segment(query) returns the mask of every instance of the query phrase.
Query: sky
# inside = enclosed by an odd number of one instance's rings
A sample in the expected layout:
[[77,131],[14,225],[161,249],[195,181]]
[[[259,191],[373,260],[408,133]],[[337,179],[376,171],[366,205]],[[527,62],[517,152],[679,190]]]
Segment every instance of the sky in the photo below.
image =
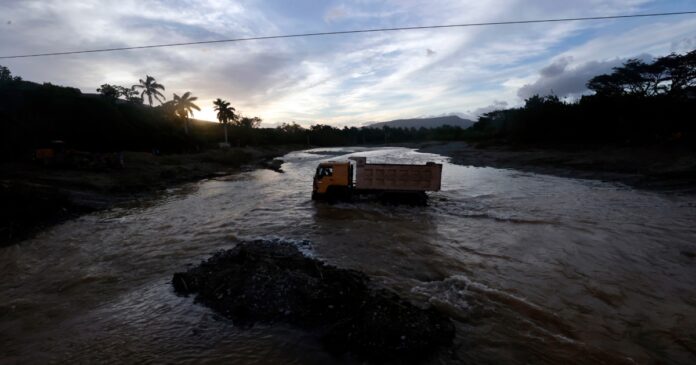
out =
[[[524,99],[535,94],[552,94],[571,100],[586,92],[585,82],[594,75],[605,73],[629,58],[649,59],[674,52],[682,53],[696,48],[696,14],[670,17],[440,29],[267,40],[76,55],[0,60],[0,64],[27,80],[75,87],[92,94],[103,83],[129,86],[150,74],[166,87],[166,98],[191,90],[202,110],[194,114],[197,119],[216,120],[211,102],[218,97],[227,100],[245,116],[259,116],[267,127],[293,121],[306,126],[317,123],[339,126],[359,126],[375,121],[456,114],[470,119],[491,110],[522,105]],[[281,0],[275,1],[111,0],[1,0],[0,5],[0,56],[260,36],[358,29],[613,15],[696,10],[695,0],[594,0],[572,1],[544,0],[412,1],[341,1]]]

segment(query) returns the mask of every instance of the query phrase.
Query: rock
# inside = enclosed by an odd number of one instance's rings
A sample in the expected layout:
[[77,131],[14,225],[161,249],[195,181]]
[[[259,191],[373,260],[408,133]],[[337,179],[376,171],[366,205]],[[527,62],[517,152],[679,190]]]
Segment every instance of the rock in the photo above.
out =
[[337,268],[303,255],[294,245],[282,242],[256,241],[240,244],[232,250],[220,252],[188,271],[174,274],[172,282],[176,292],[182,294],[196,294],[196,301],[208,306],[232,320],[238,326],[246,327],[258,322],[268,323],[285,322],[318,333],[325,348],[335,354],[350,352],[361,358],[373,361],[389,361],[416,362],[431,354],[440,347],[450,344],[455,332],[452,321],[432,308],[422,309],[385,290],[372,287],[367,276],[357,271]]
[[272,160],[263,162],[262,165],[263,167],[280,173],[285,173],[282,169],[282,165],[285,161],[278,159],[274,159]]

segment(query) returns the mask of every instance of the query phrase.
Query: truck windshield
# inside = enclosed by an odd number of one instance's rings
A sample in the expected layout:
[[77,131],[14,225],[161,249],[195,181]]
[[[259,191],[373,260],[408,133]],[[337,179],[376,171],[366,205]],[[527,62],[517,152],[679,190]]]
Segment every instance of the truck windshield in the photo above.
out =
[[333,173],[333,168],[331,167],[321,167],[321,166],[317,168],[316,177],[320,179],[325,176],[331,176]]

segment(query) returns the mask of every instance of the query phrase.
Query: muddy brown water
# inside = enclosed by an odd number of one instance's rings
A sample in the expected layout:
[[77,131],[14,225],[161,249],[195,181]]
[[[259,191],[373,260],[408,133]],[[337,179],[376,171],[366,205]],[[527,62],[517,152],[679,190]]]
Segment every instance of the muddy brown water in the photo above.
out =
[[[454,346],[439,353],[430,363],[696,363],[696,198],[640,191],[616,184],[449,164],[446,158],[402,148],[343,148],[295,152],[285,156],[284,175],[264,169],[187,185],[159,197],[83,217],[48,230],[36,238],[0,250],[0,363],[296,363],[301,364],[354,363],[350,357],[337,358],[323,352],[313,335],[282,325],[258,325],[242,330],[189,298],[175,296],[169,281],[172,274],[244,239],[275,238],[297,242],[308,253],[337,266],[362,270],[376,282],[420,303],[431,303],[455,318],[458,333]],[[372,203],[325,205],[309,200],[313,170],[320,161],[345,158],[350,155],[362,155],[375,162],[423,163],[430,160],[444,163],[443,191],[431,194],[428,207],[390,207]]]

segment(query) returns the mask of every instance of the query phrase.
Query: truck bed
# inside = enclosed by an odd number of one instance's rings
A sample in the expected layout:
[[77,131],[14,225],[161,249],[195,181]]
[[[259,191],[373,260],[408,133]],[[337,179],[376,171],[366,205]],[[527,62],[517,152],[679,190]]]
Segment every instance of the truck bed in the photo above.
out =
[[424,165],[388,164],[366,164],[363,159],[357,160],[356,169],[355,188],[362,190],[405,191],[439,191],[441,187],[441,179],[442,165],[430,162]]

